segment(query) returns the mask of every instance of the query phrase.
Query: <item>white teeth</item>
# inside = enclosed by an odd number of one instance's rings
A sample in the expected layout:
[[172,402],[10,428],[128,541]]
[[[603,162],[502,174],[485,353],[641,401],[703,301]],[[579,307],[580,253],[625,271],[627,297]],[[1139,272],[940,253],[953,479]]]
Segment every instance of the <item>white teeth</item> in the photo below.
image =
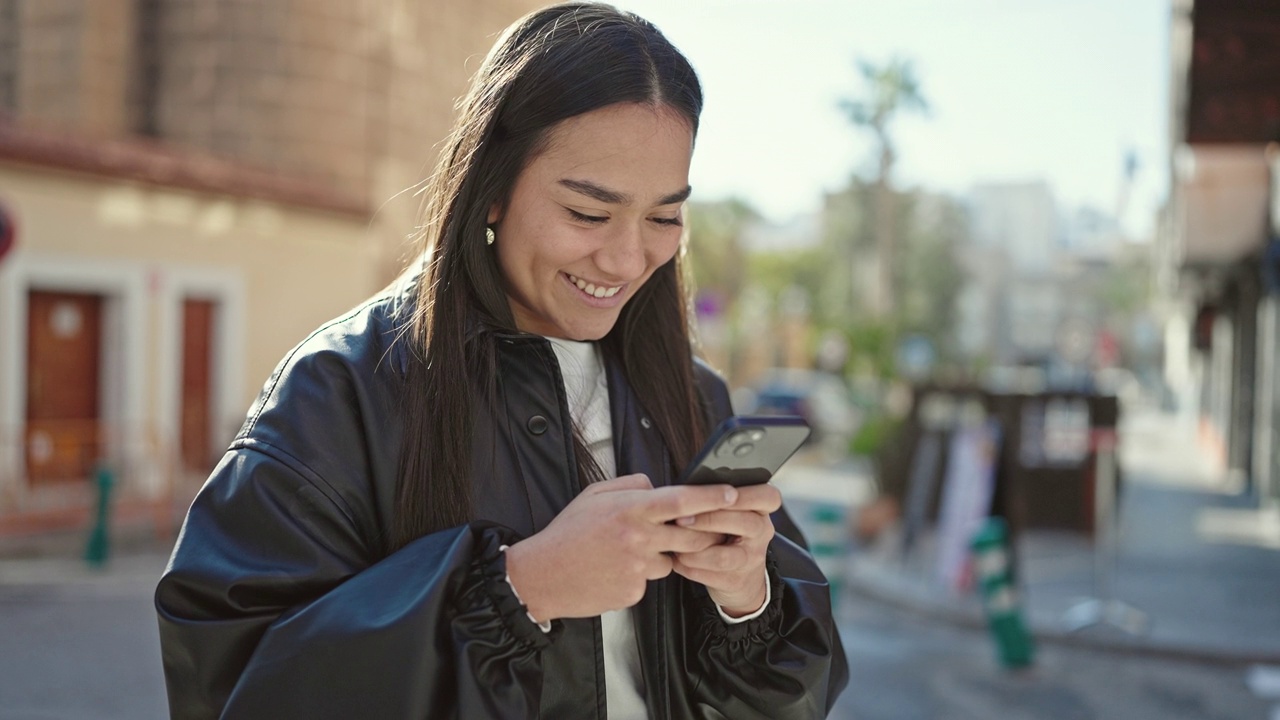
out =
[[607,288],[603,286],[597,286],[570,274],[565,273],[571,282],[586,294],[599,298],[612,297],[617,294],[621,287],[617,287]]

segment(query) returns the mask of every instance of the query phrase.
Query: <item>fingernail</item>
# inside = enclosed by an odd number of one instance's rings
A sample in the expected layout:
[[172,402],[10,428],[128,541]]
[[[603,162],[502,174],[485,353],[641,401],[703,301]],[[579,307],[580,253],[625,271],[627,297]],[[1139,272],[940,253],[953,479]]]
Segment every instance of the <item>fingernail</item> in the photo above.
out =
[[731,486],[726,489],[725,494],[725,499],[727,503],[731,504],[735,502],[738,496],[738,492],[736,488]]
[[690,526],[696,523],[696,516],[687,516],[685,517],[681,517],[676,520],[677,524],[683,526]]

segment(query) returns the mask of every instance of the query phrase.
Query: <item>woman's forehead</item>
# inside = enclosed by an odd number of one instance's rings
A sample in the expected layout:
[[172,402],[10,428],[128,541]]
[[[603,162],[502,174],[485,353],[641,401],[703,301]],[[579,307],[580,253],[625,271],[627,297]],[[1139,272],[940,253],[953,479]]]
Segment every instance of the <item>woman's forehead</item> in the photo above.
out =
[[668,194],[686,187],[693,140],[692,124],[677,111],[665,105],[636,104],[629,103],[612,105],[565,120],[550,130],[547,145],[528,167],[540,176],[540,180],[561,184],[562,180],[583,180],[608,185],[625,193]]

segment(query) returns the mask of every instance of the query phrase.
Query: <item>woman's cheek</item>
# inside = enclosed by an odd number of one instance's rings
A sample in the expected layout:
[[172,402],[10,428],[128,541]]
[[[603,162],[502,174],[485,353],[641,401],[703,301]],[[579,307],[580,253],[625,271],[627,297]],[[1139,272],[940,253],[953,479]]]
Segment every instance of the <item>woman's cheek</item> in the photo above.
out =
[[679,248],[680,242],[680,232],[671,232],[669,237],[663,238],[659,246],[658,251],[651,259],[651,266],[655,267],[659,267],[670,261],[676,254]]

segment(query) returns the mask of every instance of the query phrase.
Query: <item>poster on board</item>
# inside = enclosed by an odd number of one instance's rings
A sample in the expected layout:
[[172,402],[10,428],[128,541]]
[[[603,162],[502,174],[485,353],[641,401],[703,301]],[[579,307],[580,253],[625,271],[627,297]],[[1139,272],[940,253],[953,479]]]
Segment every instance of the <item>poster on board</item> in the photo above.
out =
[[965,592],[971,583],[970,541],[989,513],[993,496],[1001,435],[999,423],[995,419],[987,418],[980,422],[964,424],[956,429],[951,438],[950,453],[943,484],[937,531],[936,577],[946,587],[955,592]]

